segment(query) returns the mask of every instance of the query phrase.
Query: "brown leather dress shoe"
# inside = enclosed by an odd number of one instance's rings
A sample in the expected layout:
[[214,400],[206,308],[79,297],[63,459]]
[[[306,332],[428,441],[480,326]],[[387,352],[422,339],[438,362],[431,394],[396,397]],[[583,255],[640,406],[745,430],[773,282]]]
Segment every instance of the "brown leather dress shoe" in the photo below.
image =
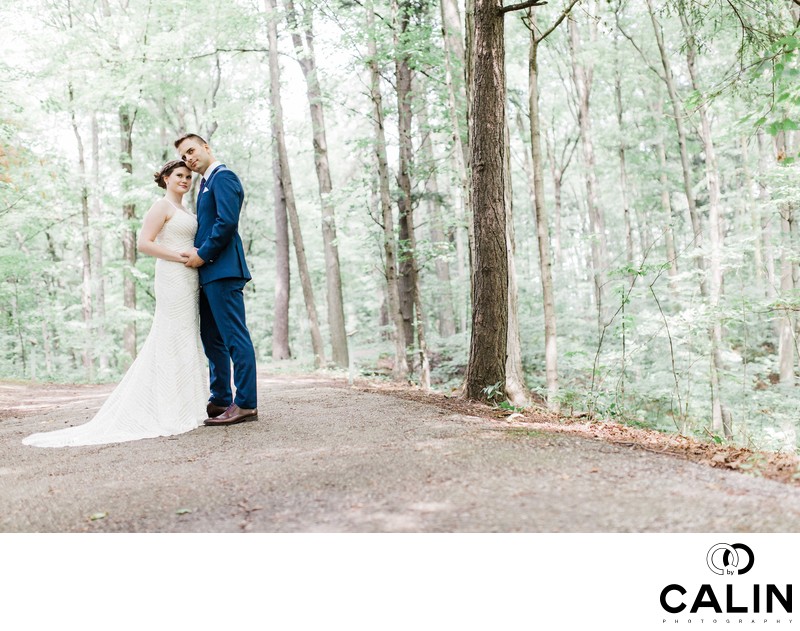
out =
[[248,421],[253,421],[257,420],[257,409],[244,409],[239,407],[235,404],[231,404],[222,414],[213,418],[208,418],[203,423],[208,426],[219,426],[230,425]]
[[209,402],[207,405],[207,413],[209,420],[219,416],[225,412],[228,408],[225,406],[220,406]]

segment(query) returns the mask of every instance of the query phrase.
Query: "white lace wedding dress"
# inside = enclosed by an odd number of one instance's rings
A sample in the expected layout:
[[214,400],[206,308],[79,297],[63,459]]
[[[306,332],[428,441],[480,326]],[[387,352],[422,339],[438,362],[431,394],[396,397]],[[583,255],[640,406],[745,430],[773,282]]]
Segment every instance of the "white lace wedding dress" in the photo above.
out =
[[[33,434],[23,440],[23,444],[41,447],[58,447],[115,443],[183,433],[198,427],[206,417],[205,407],[208,394],[208,374],[199,334],[199,313],[198,306],[199,284],[197,270],[186,267],[181,263],[157,259],[155,269],[156,308],[150,332],[137,357],[121,381],[91,421],[82,425],[50,432]],[[180,252],[192,248],[198,224],[194,216],[176,206],[176,211],[163,227],[155,242]]]

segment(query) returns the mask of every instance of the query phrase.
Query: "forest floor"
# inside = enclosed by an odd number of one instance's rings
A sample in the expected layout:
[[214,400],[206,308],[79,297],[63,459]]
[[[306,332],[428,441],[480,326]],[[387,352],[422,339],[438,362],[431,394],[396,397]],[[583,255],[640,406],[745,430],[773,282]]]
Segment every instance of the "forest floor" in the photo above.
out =
[[238,532],[521,532],[800,532],[799,460],[794,456],[757,452],[605,422],[558,418],[538,411],[512,415],[494,408],[400,386],[319,375],[262,375],[259,379],[259,421],[222,428],[201,428],[180,436],[109,445],[51,449],[22,446],[21,440],[30,433],[84,423],[100,406],[114,385],[65,385],[0,381],[0,532]]

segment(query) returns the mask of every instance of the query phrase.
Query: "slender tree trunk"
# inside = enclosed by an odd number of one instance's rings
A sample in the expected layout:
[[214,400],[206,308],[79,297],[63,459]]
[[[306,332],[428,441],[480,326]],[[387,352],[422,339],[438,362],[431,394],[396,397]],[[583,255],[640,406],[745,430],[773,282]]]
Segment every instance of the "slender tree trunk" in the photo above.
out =
[[89,381],[94,379],[92,322],[93,318],[92,307],[92,276],[89,223],[89,198],[88,181],[83,141],[80,133],[74,108],[74,95],[73,88],[70,82],[68,91],[71,123],[78,150],[78,172],[81,184],[81,243],[82,283],[81,294],[82,314],[84,338],[82,354],[85,378]]
[[[722,326],[718,312],[720,305],[723,279],[722,270],[722,250],[723,246],[719,175],[714,144],[706,105],[703,101],[698,109],[701,124],[700,135],[704,147],[707,185],[709,193],[709,238],[711,250],[710,257],[710,301],[712,322],[710,331],[711,347],[712,429],[716,431],[724,431],[727,438],[732,438],[732,428],[724,420],[730,417],[723,404],[720,390],[722,366]],[[687,63],[693,89],[699,94],[701,89],[697,76],[695,64],[696,58],[696,49],[694,34],[685,17],[679,14],[687,41],[686,47]]]
[[626,262],[629,269],[633,268],[634,255],[633,246],[633,233],[629,197],[630,199],[626,163],[626,135],[623,121],[622,76],[618,51],[618,43],[615,35],[614,43],[615,47],[615,61],[614,82],[615,104],[619,136],[618,141],[618,151],[621,201],[623,210],[626,250]]
[[527,406],[530,402],[529,390],[526,384],[522,362],[521,344],[519,327],[518,308],[518,292],[515,261],[515,234],[513,218],[513,193],[511,177],[510,144],[510,134],[507,121],[505,127],[505,172],[504,176],[506,215],[506,242],[508,262],[508,323],[505,392],[508,400],[513,406]]
[[373,106],[375,137],[375,152],[378,175],[379,196],[383,222],[383,241],[387,287],[389,316],[394,325],[395,359],[393,366],[393,377],[398,380],[406,379],[408,375],[405,334],[400,306],[397,264],[397,251],[394,230],[394,222],[390,194],[389,173],[385,135],[382,98],[380,87],[380,70],[378,66],[373,5],[372,0],[368,0],[366,10],[371,96]]
[[[661,203],[664,220],[664,231],[666,254],[670,266],[668,270],[670,281],[670,286],[673,292],[676,288],[676,279],[678,272],[678,266],[674,235],[674,220],[667,171],[666,151],[663,139],[659,136],[656,147],[659,163],[659,176],[661,196]],[[655,112],[657,120],[661,120],[663,116],[661,100],[656,102]]]
[[[541,145],[541,126],[539,106],[538,69],[538,42],[536,34],[536,13],[533,9],[528,11],[532,28],[530,36],[529,59],[528,96],[530,119],[531,143],[531,156],[533,171],[534,201],[534,212],[536,224],[543,303],[545,334],[545,360],[548,409],[559,412],[559,401],[558,394],[559,386],[557,360],[557,333],[553,279],[549,235],[549,220],[544,198],[544,186],[543,159]],[[557,179],[559,183],[563,174],[563,170]]]
[[[780,384],[787,386],[795,386],[795,347],[793,314],[788,308],[781,309],[779,344],[779,366]],[[795,287],[792,271],[792,261],[794,250],[792,242],[792,225],[794,221],[794,211],[788,203],[784,203],[780,209],[782,250],[781,257],[781,294],[784,299],[788,299]]]
[[422,305],[414,220],[414,210],[412,202],[410,173],[412,156],[411,135],[412,114],[411,103],[412,93],[411,89],[412,77],[404,38],[408,28],[411,6],[408,2],[398,5],[397,0],[392,0],[395,29],[395,49],[396,85],[398,104],[399,159],[398,178],[400,193],[398,201],[401,241],[407,244],[407,249],[401,263],[401,309],[404,320],[407,347],[411,350],[414,344],[409,344],[409,339],[413,340],[415,332],[418,345],[420,376],[420,385],[426,390],[430,385],[430,374],[425,337],[425,315]]
[[[136,287],[132,271],[136,263],[136,239],[133,223],[135,216],[135,205],[125,200],[122,205],[123,230],[122,234],[123,256],[125,263],[123,286],[123,304],[131,320],[126,324],[123,335],[123,344],[124,350],[130,361],[136,358],[137,352],[137,340],[136,323],[133,319],[136,309]],[[130,190],[133,170],[132,153],[132,132],[135,114],[132,115],[128,107],[123,105],[119,110],[120,136],[121,147],[120,158],[120,165],[124,172],[123,187],[123,196]]]
[[749,145],[747,137],[741,136],[740,141],[744,189],[743,202],[745,206],[745,219],[748,233],[755,235],[753,242],[753,263],[755,270],[757,289],[760,295],[765,295],[765,271],[762,241],[761,213],[754,195],[754,186],[750,162]]
[[326,268],[326,292],[333,361],[337,366],[345,367],[349,366],[349,359],[342,292],[342,286],[336,230],[335,210],[332,193],[332,184],[329,165],[322,95],[316,65],[313,30],[310,13],[306,12],[304,32],[302,38],[292,0],[286,0],[285,4],[295,50],[306,81],[312,128],[315,163],[322,210],[322,229]]
[[[695,261],[698,270],[704,271],[702,230],[700,218],[696,205],[684,123],[683,114],[681,110],[681,102],[678,96],[670,61],[664,42],[664,37],[653,8],[653,0],[646,0],[664,72],[664,80],[667,87],[678,137],[685,194],[689,211],[693,234],[693,244],[696,252]],[[709,296],[704,273],[700,275],[700,284],[701,294],[705,297]]]
[[[468,126],[466,119],[469,106],[467,101],[468,77],[467,59],[462,41],[460,14],[456,0],[440,0],[440,4],[445,55],[445,75],[448,89],[449,107],[454,148],[453,155],[461,188],[462,215],[465,219],[469,249],[468,261],[470,279],[472,274],[474,243],[474,232],[472,220],[472,205],[470,195],[469,175]],[[471,0],[467,0],[467,8],[469,13]]]
[[[291,357],[289,342],[290,263],[289,231],[285,192],[284,192],[278,143],[274,140],[272,165],[273,177],[273,195],[275,226],[276,235],[275,240],[276,273],[275,280],[274,315],[272,334],[272,356],[274,360],[285,360]],[[277,117],[273,109],[271,124],[273,140],[279,135]]]
[[325,360],[323,343],[319,327],[317,311],[310,276],[306,259],[299,219],[297,212],[286,147],[280,91],[280,71],[278,57],[278,41],[276,7],[276,0],[264,0],[269,15],[268,26],[270,81],[270,94],[274,126],[273,126],[279,159],[280,177],[286,204],[305,304],[310,326],[315,366],[322,366]]
[[766,181],[766,175],[770,162],[770,154],[766,146],[764,131],[760,129],[757,133],[757,137],[759,156],[758,164],[759,174],[759,193],[758,198],[761,209],[761,237],[763,246],[765,273],[766,271],[765,296],[769,301],[773,301],[777,294],[776,290],[777,286],[775,267],[775,256],[772,241],[772,227],[765,209],[769,206],[770,196]]
[[431,136],[432,132],[429,124],[424,92],[418,89],[416,92],[419,105],[418,112],[418,119],[421,139],[420,152],[426,176],[425,185],[430,228],[430,238],[434,251],[434,262],[438,284],[437,285],[437,311],[440,337],[448,337],[456,333],[452,291],[448,258],[449,244],[445,236],[441,205],[441,197],[438,186],[436,161]]
[[[608,257],[608,251],[604,217],[598,201],[594,151],[590,113],[590,97],[593,78],[593,63],[580,58],[582,46],[576,20],[569,20],[570,48],[572,59],[572,74],[578,97],[579,119],[583,163],[585,172],[587,196],[587,207],[592,235],[592,255],[598,322],[600,329],[610,318],[611,309],[606,299],[606,292]],[[592,43],[596,40],[597,27],[594,21],[590,19],[590,39]],[[595,7],[591,4],[590,13]]]
[[465,396],[474,399],[487,399],[486,387],[503,388],[506,380],[505,370],[508,321],[508,262],[506,246],[506,225],[504,195],[505,112],[504,23],[499,0],[474,0],[474,29],[470,35],[474,67],[470,88],[470,148],[472,175],[471,181],[475,232],[475,253],[472,292],[473,311],[470,350],[465,383]]
[[106,341],[106,315],[103,252],[104,235],[100,186],[100,165],[99,132],[96,112],[93,112],[91,122],[92,144],[92,176],[94,187],[92,198],[92,222],[94,226],[92,263],[93,267],[94,295],[97,350],[100,376],[106,375],[109,370],[109,358]]

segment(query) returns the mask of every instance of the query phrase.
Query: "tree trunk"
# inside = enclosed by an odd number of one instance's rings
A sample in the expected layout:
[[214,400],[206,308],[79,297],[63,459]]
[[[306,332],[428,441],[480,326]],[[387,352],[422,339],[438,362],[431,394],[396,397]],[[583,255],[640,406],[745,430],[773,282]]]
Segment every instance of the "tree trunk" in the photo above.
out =
[[753,240],[753,265],[755,269],[755,277],[758,293],[764,295],[765,291],[764,287],[765,279],[761,232],[761,214],[753,192],[753,181],[749,153],[749,143],[747,137],[743,136],[740,139],[744,194],[742,200],[744,207],[744,220],[746,224],[742,226],[748,233],[756,236]]
[[99,373],[102,377],[109,372],[109,359],[106,336],[106,315],[103,253],[104,233],[100,187],[100,166],[99,133],[96,112],[93,112],[91,122],[92,144],[92,176],[94,187],[92,198],[92,221],[94,225],[92,265],[93,269],[95,308],[96,340],[98,344],[97,352],[99,367]]
[[770,153],[766,147],[764,130],[759,129],[757,137],[759,156],[758,164],[759,174],[759,193],[758,197],[761,208],[761,237],[763,245],[764,261],[766,275],[765,290],[765,297],[772,302],[776,297],[776,291],[777,285],[775,267],[775,256],[772,241],[772,233],[771,222],[764,212],[770,201],[770,196],[766,181],[766,175],[770,162]]
[[[670,288],[674,291],[676,287],[676,277],[678,273],[678,267],[674,236],[674,220],[667,171],[666,151],[663,139],[659,136],[656,147],[659,163],[659,175],[662,211],[664,216],[664,231],[666,254],[667,260],[670,265],[668,272],[670,280]],[[658,100],[655,108],[656,120],[662,120],[663,114],[660,100]]]
[[487,388],[504,388],[508,321],[508,262],[506,246],[506,225],[504,196],[505,144],[504,140],[505,114],[504,23],[499,0],[474,0],[474,29],[471,35],[474,69],[471,79],[470,151],[472,174],[471,187],[474,217],[475,251],[472,297],[473,311],[470,350],[465,382],[465,396],[474,399],[487,399]]
[[[606,294],[608,251],[603,212],[599,205],[597,194],[598,188],[595,166],[594,148],[590,115],[590,99],[593,77],[593,63],[580,59],[582,46],[576,20],[569,20],[570,48],[572,59],[572,74],[578,98],[579,122],[583,162],[585,173],[587,197],[586,201],[592,236],[592,261],[599,329],[610,320],[611,306],[607,303]],[[597,28],[596,23],[590,17],[590,39],[592,43],[596,40]],[[593,13],[593,3],[588,10]]]
[[394,17],[396,84],[398,107],[399,156],[398,179],[400,194],[398,201],[401,242],[408,244],[401,263],[401,310],[403,314],[407,348],[411,351],[415,332],[418,343],[420,378],[420,385],[427,390],[430,384],[429,366],[425,341],[425,316],[421,301],[419,270],[417,263],[416,241],[414,223],[414,211],[412,202],[410,173],[412,156],[411,135],[412,114],[411,105],[411,89],[412,79],[410,66],[403,36],[407,31],[409,22],[411,5],[405,1],[402,7],[398,5],[397,0],[392,0],[392,9]]
[[506,242],[508,262],[508,323],[505,391],[508,401],[515,406],[527,406],[530,402],[529,390],[526,384],[522,362],[521,345],[518,312],[518,293],[515,262],[515,235],[513,219],[513,193],[511,177],[510,144],[510,135],[507,121],[504,134],[505,138],[505,171],[504,176],[506,215]]
[[618,152],[620,185],[621,201],[623,212],[626,249],[626,263],[629,269],[632,269],[634,264],[633,235],[629,198],[628,181],[626,163],[626,136],[623,120],[622,77],[618,52],[618,43],[616,35],[614,40],[615,50],[614,90],[615,96],[615,105],[619,136],[618,141]]
[[[272,356],[274,360],[285,360],[291,357],[289,342],[290,263],[288,218],[285,195],[281,170],[281,163],[277,141],[274,141],[272,166],[273,176],[273,195],[275,226],[276,235],[275,240],[276,273],[275,280],[274,315],[272,334]],[[278,137],[278,121],[273,108],[271,124],[273,140]],[[271,90],[273,85],[271,80]]]
[[[468,167],[469,161],[468,138],[468,124],[465,119],[469,108],[467,99],[469,71],[461,34],[461,21],[456,0],[440,0],[443,37],[445,52],[445,76],[448,89],[449,109],[454,146],[453,157],[461,186],[461,194],[462,212],[466,225],[469,248],[468,265],[471,279],[473,264],[474,238]],[[471,0],[467,0],[467,11],[469,14]]]
[[[702,251],[703,247],[702,229],[699,214],[697,210],[687,146],[686,134],[680,100],[678,96],[670,61],[667,53],[661,28],[656,18],[653,6],[653,0],[647,0],[648,11],[650,16],[664,72],[663,78],[667,87],[678,137],[684,186],[693,234],[693,245],[696,252],[695,257],[695,263],[699,271],[703,272],[705,268]],[[704,297],[708,295],[705,276],[701,272],[700,279],[700,285],[701,293]]]
[[371,82],[371,99],[373,104],[375,137],[375,152],[378,175],[379,194],[383,223],[383,244],[385,260],[385,271],[387,286],[389,316],[394,325],[395,359],[393,367],[393,377],[397,380],[407,379],[408,367],[406,352],[405,331],[400,306],[397,265],[397,251],[394,232],[394,222],[390,195],[389,174],[385,135],[382,99],[380,88],[380,71],[377,61],[377,50],[375,36],[374,14],[372,0],[368,0],[366,11],[368,37],[367,41]]
[[68,89],[69,103],[71,124],[76,141],[78,152],[78,173],[80,181],[81,201],[81,240],[82,244],[81,253],[82,277],[81,296],[84,345],[82,355],[85,377],[88,381],[92,381],[94,377],[93,365],[92,304],[92,276],[89,221],[89,192],[84,147],[74,108],[74,95],[73,88],[70,82]]
[[438,186],[436,161],[431,136],[432,132],[429,124],[424,92],[417,88],[416,92],[419,104],[418,113],[418,124],[421,138],[420,153],[424,166],[424,171],[426,175],[425,186],[430,229],[430,238],[434,253],[434,262],[438,284],[437,285],[437,311],[440,337],[449,337],[456,333],[451,283],[448,259],[449,243],[445,237],[441,205],[441,197]]
[[278,41],[276,7],[276,0],[264,0],[269,15],[268,28],[270,81],[270,93],[273,121],[273,126],[279,159],[280,178],[290,225],[305,304],[310,326],[315,366],[319,367],[324,364],[324,348],[318,322],[317,311],[303,243],[299,219],[297,213],[286,147],[280,91],[280,71],[278,59]]
[[136,239],[133,223],[135,216],[135,204],[127,202],[127,194],[130,189],[133,170],[132,153],[132,131],[135,118],[135,111],[132,115],[128,107],[124,105],[119,108],[120,136],[121,145],[120,160],[120,165],[125,174],[123,178],[123,202],[122,207],[123,229],[122,235],[123,257],[125,264],[123,287],[123,303],[130,319],[125,327],[123,335],[123,348],[130,362],[136,358],[137,352],[137,339],[136,324],[134,319],[136,308],[136,287],[132,271],[136,263]]
[[[545,352],[547,399],[548,409],[559,412],[558,391],[559,387],[557,361],[557,333],[554,292],[549,234],[549,221],[544,199],[544,170],[541,146],[541,127],[539,107],[538,70],[538,42],[536,34],[536,10],[530,10],[529,15],[532,28],[530,36],[528,96],[530,119],[531,143],[531,156],[533,172],[534,200],[534,212],[536,225],[543,303],[545,334]],[[563,170],[559,167],[558,183],[563,175]]]
[[[701,102],[698,111],[701,123],[700,134],[704,148],[707,184],[709,193],[709,237],[711,249],[710,258],[710,302],[712,323],[710,332],[711,344],[712,429],[718,432],[724,430],[727,438],[732,438],[732,431],[729,425],[723,422],[726,414],[720,391],[722,366],[722,326],[718,311],[720,305],[723,279],[722,274],[722,248],[723,248],[719,175],[710,122],[705,102]],[[683,14],[679,14],[687,40],[686,47],[687,63],[693,89],[699,94],[701,89],[695,68],[696,48],[693,32]]]
[[313,44],[314,38],[310,14],[304,15],[306,23],[303,35],[305,39],[305,48],[299,28],[293,0],[286,0],[286,10],[295,50],[306,81],[312,129],[315,164],[322,209],[322,229],[326,268],[326,293],[333,362],[339,367],[348,367],[349,359],[342,293],[342,285],[336,231],[335,209],[333,202],[332,190],[321,89],[318,78]]

